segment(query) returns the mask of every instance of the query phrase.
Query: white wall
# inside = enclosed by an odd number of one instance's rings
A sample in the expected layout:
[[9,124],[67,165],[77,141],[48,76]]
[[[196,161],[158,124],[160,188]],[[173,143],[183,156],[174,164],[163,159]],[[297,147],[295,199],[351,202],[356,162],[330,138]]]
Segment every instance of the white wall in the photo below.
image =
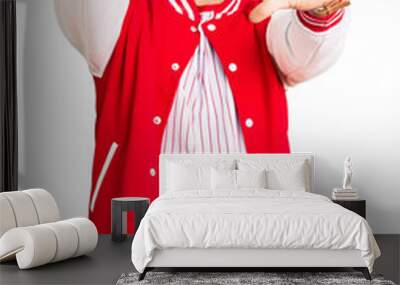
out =
[[[359,188],[362,196],[367,199],[367,213],[369,221],[375,233],[400,233],[400,175],[399,171],[400,157],[400,114],[398,110],[400,91],[398,68],[400,64],[400,39],[398,35],[400,3],[396,0],[376,1],[353,1],[353,22],[344,56],[334,68],[324,75],[290,90],[288,94],[289,101],[291,129],[290,134],[293,151],[311,151],[317,155],[317,188],[319,193],[329,195],[332,188],[340,185],[342,177],[342,164],[346,155],[352,155],[355,165],[354,184]],[[49,189],[59,202],[63,216],[86,215],[90,183],[90,172],[93,149],[94,93],[93,84],[84,62],[63,37],[56,23],[51,0],[17,0],[19,43],[18,47],[20,122],[20,188],[39,186]]]
[[353,156],[355,166],[354,183],[359,189],[363,198],[367,200],[367,217],[374,231],[380,233],[400,233],[400,111],[400,72],[400,38],[399,33],[400,19],[396,11],[400,11],[400,2],[396,0],[375,1],[365,0],[361,1],[353,1],[352,14],[353,21],[349,32],[346,50],[339,63],[327,73],[289,91],[289,99],[292,151],[314,151],[317,155],[317,175],[319,192],[328,195],[333,187],[340,185],[342,177],[342,164],[346,155]]

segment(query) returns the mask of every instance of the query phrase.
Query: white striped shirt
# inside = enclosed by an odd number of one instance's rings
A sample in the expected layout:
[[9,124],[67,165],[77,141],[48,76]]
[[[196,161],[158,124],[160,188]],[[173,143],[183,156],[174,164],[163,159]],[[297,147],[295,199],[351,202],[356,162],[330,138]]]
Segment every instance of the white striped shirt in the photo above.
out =
[[246,152],[243,135],[239,123],[232,91],[219,58],[203,31],[204,24],[215,16],[213,11],[201,12],[201,21],[198,27],[200,35],[200,43],[183,73],[178,86],[168,120],[164,132],[161,149],[161,153],[229,153]]

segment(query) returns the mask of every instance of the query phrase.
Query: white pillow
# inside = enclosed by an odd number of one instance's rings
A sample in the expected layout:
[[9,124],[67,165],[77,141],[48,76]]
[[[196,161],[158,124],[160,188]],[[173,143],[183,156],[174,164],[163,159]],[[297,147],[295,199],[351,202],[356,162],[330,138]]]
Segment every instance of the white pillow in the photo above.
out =
[[257,170],[265,169],[267,172],[267,189],[279,190],[302,191],[311,191],[310,180],[309,182],[310,170],[308,160],[294,160],[290,159],[274,160],[252,159],[242,159],[238,161],[238,166],[239,170],[252,170],[259,169]]
[[274,169],[267,172],[268,187],[269,189],[280,190],[303,191],[308,191],[307,188],[306,178],[304,168],[304,164],[291,168],[283,169]]
[[235,170],[236,174],[237,188],[267,188],[267,172],[264,168],[263,170]]
[[212,168],[211,173],[211,187],[213,190],[224,189],[228,189],[235,190],[243,188],[267,188],[267,181],[266,170],[251,170],[247,171],[241,170],[236,170],[218,169]]
[[213,190],[222,189],[228,189],[235,190],[236,188],[236,170],[224,169],[218,169],[212,168],[211,171],[211,187]]
[[222,169],[236,169],[236,159],[214,158],[210,157],[210,158],[199,159],[195,155],[193,158],[187,157],[180,159],[175,158],[170,160],[167,160],[165,166],[165,188],[166,192],[171,191],[194,190],[198,190],[211,189],[211,168]]
[[167,187],[167,191],[181,191],[197,189],[210,189],[211,183],[210,167],[202,166],[192,166],[184,165],[173,163],[169,163],[167,170],[167,177],[166,181]]

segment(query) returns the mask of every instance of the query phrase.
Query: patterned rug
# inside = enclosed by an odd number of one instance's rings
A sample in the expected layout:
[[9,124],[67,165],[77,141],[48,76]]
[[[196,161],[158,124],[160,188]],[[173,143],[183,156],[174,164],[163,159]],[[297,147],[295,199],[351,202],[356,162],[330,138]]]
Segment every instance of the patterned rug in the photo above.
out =
[[373,281],[366,280],[360,272],[320,272],[316,273],[308,272],[222,272],[157,272],[148,272],[144,280],[138,282],[138,273],[134,273],[122,274],[116,285],[153,284],[162,285],[167,284],[174,285],[197,284],[230,285],[264,284],[269,285],[292,285],[305,284],[352,285],[364,284],[373,285],[396,285],[392,281],[384,280],[381,275],[372,275]]

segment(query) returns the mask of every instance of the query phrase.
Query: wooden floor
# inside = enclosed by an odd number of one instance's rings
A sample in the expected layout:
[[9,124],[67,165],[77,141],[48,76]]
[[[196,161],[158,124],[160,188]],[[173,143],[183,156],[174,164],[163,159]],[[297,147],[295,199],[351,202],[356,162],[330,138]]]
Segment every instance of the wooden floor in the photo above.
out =
[[[0,264],[0,285],[17,284],[115,284],[119,277],[122,273],[135,271],[130,259],[130,251],[131,239],[120,243],[113,243],[108,235],[104,235],[99,237],[99,243],[97,249],[90,255],[56,263],[29,270],[19,270],[15,262]],[[382,256],[375,262],[375,272],[384,274],[385,278],[393,281],[398,284],[400,280],[400,235],[376,235],[376,239],[382,252]]]

